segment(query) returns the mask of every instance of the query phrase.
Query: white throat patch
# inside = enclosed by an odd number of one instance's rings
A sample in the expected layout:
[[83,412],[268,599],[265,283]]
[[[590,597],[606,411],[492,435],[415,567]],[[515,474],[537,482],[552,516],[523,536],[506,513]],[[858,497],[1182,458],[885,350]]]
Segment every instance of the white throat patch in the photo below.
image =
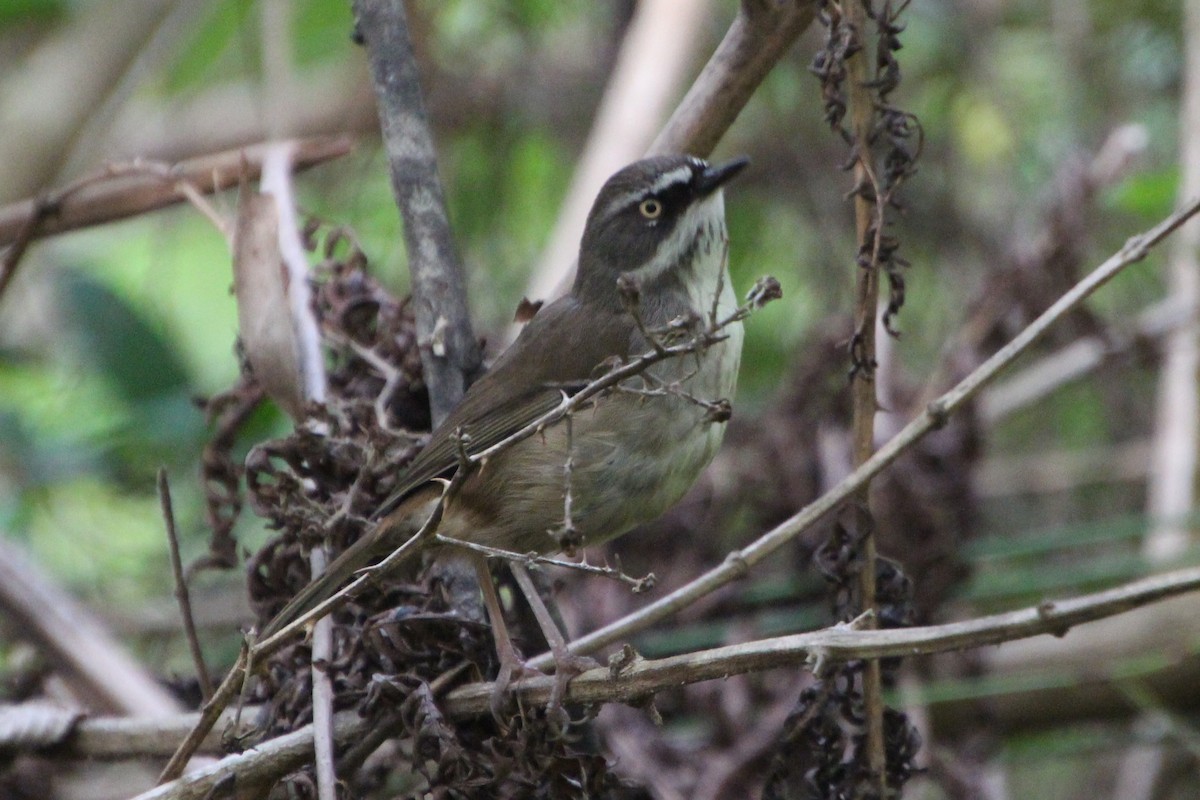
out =
[[[651,283],[676,266],[683,255],[691,248],[695,251],[693,255],[696,273],[688,283],[690,289],[694,285],[695,294],[692,298],[695,310],[706,313],[720,287],[726,254],[726,238],[723,193],[719,188],[708,197],[690,206],[676,224],[670,236],[660,243],[654,256],[648,263],[631,273],[643,284]],[[697,239],[710,237],[717,241],[697,241]]]

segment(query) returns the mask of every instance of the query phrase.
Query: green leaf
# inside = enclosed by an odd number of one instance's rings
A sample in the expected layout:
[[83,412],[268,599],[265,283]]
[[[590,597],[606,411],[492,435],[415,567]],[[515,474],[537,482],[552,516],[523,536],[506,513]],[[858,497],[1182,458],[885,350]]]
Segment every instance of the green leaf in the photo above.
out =
[[139,403],[164,396],[185,393],[189,385],[189,377],[173,343],[135,307],[108,287],[78,270],[65,270],[59,285],[59,296],[69,334],[79,354],[82,367],[103,377],[120,397],[131,403]]
[[1117,210],[1150,218],[1165,216],[1173,208],[1179,187],[1179,172],[1177,167],[1169,167],[1153,171],[1141,172],[1130,177],[1108,192],[1105,198],[1107,206]]

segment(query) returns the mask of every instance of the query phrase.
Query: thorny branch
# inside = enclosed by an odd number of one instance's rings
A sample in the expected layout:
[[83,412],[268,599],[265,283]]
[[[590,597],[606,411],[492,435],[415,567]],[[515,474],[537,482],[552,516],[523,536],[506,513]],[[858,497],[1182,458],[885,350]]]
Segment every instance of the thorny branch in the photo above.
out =
[[584,562],[571,561],[532,553],[519,553],[437,534],[433,537],[439,543],[479,553],[488,557],[505,559],[528,566],[539,564],[564,568],[600,577],[613,579],[630,586],[635,594],[650,590],[656,584],[656,577],[652,572],[640,578],[631,576],[623,572],[619,563],[615,566],[599,566]]
[[[649,627],[688,606],[696,600],[745,575],[748,570],[764,560],[846,502],[860,487],[883,470],[927,433],[943,425],[948,417],[960,409],[984,387],[1043,336],[1049,328],[1127,267],[1144,259],[1154,247],[1200,211],[1200,198],[1184,206],[1144,233],[1130,238],[1124,246],[1078,283],[1013,339],[948,391],[929,404],[924,411],[832,489],[742,549],[730,553],[722,563],[669,594],[629,615],[572,642],[569,649],[576,653],[592,653]],[[529,661],[531,667],[543,668],[553,663],[548,653]]]
[[547,426],[578,410],[595,397],[618,386],[622,381],[641,374],[651,366],[664,360],[701,351],[727,338],[722,330],[735,322],[745,320],[757,308],[781,296],[780,284],[773,277],[760,278],[748,295],[746,302],[714,325],[707,326],[686,340],[669,345],[663,344],[626,362],[616,364],[606,373],[590,382],[577,392],[563,399],[560,404],[526,426],[488,448],[470,456],[470,464],[479,464],[516,443],[541,432]]

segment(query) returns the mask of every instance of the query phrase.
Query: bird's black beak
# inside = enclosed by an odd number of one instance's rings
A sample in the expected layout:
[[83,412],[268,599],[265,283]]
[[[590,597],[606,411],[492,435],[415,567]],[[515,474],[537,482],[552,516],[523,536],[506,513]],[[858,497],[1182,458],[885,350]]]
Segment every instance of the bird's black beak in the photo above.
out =
[[695,178],[695,187],[698,195],[703,196],[709,195],[740,173],[749,163],[750,159],[744,155],[719,165],[709,166]]

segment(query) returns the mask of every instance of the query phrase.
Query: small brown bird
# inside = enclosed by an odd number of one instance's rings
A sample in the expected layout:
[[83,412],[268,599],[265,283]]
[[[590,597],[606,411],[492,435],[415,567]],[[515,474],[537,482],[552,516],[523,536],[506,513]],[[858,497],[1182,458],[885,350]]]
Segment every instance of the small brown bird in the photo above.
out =
[[[714,166],[690,156],[662,156],[639,161],[614,174],[602,188],[587,219],[572,292],[539,311],[486,375],[477,381],[406,469],[394,493],[379,510],[375,526],[330,564],[324,575],[302,590],[268,626],[263,635],[270,635],[335,593],[357,570],[388,555],[410,537],[441,497],[439,479],[451,476],[459,466],[460,440],[469,454],[481,452],[539,418],[618,359],[625,361],[653,349],[652,334],[682,320],[700,326],[734,312],[737,303],[727,270],[728,243],[721,187],[746,166],[745,158]],[[587,546],[599,544],[661,514],[685,493],[719,448],[725,420],[700,402],[730,399],[736,385],[743,333],[740,321],[723,328],[723,339],[699,351],[661,361],[592,401],[589,407],[494,455],[468,476],[447,504],[438,531],[443,536],[519,553],[559,551],[565,519],[571,520],[574,542]],[[618,287],[619,278],[625,287],[637,286],[636,305]],[[497,636],[502,659],[513,657],[511,645]],[[494,629],[501,625],[494,600],[488,601]],[[571,460],[569,514],[564,466]],[[489,580],[482,580],[486,600],[495,593]],[[483,578],[482,558],[471,556]]]

